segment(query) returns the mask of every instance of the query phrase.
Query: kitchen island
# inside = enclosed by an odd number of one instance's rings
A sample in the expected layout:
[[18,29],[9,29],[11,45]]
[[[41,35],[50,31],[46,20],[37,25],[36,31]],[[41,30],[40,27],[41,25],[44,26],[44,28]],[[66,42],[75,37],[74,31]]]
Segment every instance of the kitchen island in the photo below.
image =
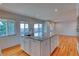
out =
[[21,48],[26,52],[32,56],[46,56],[50,54],[58,44],[58,41],[57,36],[55,36],[52,38],[47,39],[45,38],[36,38],[32,36],[23,36],[25,37],[20,37],[22,38],[21,41]]

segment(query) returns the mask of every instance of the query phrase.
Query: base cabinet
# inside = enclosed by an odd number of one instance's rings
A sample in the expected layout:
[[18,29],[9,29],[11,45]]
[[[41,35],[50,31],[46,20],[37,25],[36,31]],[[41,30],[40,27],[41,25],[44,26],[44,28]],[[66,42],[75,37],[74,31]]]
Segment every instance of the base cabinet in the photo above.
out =
[[36,56],[40,56],[40,41],[36,40],[31,40],[31,55]]
[[21,48],[27,53],[32,56],[49,56],[50,54],[54,49],[57,45],[57,38],[56,37],[54,38],[41,41],[29,38],[24,38],[26,37],[22,38],[21,43]]
[[21,48],[27,53],[33,56],[40,56],[40,41],[28,38],[23,38],[21,42]]

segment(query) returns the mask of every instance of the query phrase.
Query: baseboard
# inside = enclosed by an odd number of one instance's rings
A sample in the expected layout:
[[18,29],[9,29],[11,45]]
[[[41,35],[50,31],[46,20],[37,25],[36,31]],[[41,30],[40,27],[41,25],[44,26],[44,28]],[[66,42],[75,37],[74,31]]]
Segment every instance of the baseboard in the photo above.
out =
[[56,34],[59,36],[66,36],[75,37],[79,37],[78,35],[73,35],[61,34]]

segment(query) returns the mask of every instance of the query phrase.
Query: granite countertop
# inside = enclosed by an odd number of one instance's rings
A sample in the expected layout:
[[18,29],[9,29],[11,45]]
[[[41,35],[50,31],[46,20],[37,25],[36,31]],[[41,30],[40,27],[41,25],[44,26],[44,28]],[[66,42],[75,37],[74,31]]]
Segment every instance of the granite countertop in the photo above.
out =
[[40,40],[40,41],[44,39],[42,36],[42,38],[40,37],[28,36],[24,36],[27,38],[38,40]]
[[28,36],[27,35],[25,36],[22,37],[33,39],[35,40],[42,41],[48,39],[57,34],[54,34],[50,36],[44,36],[40,37]]

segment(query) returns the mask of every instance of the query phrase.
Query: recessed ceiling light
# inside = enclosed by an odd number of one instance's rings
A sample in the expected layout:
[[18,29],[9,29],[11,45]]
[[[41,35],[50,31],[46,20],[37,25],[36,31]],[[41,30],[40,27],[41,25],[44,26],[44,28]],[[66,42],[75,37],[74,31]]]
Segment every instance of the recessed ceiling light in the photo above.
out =
[[58,11],[57,7],[56,9],[54,9],[55,12],[59,12]]

